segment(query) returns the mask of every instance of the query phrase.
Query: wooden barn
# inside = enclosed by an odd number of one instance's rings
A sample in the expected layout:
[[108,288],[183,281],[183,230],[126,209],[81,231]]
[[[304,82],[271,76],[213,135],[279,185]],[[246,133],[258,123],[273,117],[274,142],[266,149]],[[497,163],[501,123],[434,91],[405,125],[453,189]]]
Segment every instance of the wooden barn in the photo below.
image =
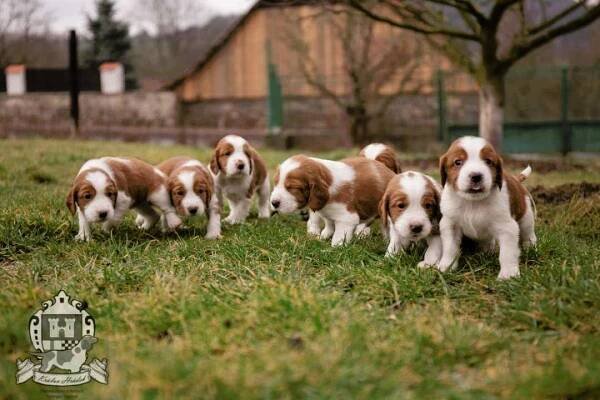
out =
[[[172,83],[168,88],[175,91],[183,105],[184,125],[248,130],[259,135],[267,129],[269,112],[265,101],[269,94],[269,64],[275,70],[283,92],[283,126],[285,131],[303,135],[317,135],[343,138],[348,126],[348,119],[335,103],[322,97],[322,93],[307,83],[305,71],[307,57],[318,66],[318,75],[326,81],[330,90],[338,96],[347,96],[352,88],[344,72],[347,63],[340,34],[331,18],[343,18],[342,5],[332,1],[326,14],[321,0],[259,0],[209,52],[189,73]],[[395,29],[383,24],[377,24],[373,30],[373,44],[392,37],[400,42],[403,50],[399,57],[410,57],[413,52],[420,51],[418,68],[411,72],[409,83],[403,82],[407,94],[428,97],[419,101],[432,105],[401,116],[394,116],[378,128],[390,135],[435,135],[434,96],[436,71],[440,68],[449,68],[449,62],[428,48],[413,34]],[[378,90],[382,97],[396,91],[400,77],[393,74]],[[405,119],[408,125],[416,119],[423,119],[423,128],[400,129],[399,119]],[[304,53],[295,47],[290,32],[302,38]],[[406,107],[399,105],[390,109],[391,114],[397,114]],[[417,115],[427,113],[432,115]]]

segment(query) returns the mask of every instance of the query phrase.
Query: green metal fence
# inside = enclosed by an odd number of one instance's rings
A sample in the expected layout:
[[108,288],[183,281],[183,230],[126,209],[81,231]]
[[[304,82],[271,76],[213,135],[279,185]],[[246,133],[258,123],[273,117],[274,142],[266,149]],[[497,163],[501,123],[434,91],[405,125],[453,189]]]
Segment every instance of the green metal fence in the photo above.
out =
[[[503,151],[509,153],[545,153],[600,152],[600,67],[537,67],[533,68],[516,68],[507,76]],[[460,74],[450,74],[446,72],[439,72],[437,78],[438,112],[439,110],[438,135],[440,140],[449,142],[460,136],[478,134],[477,120],[467,121],[448,104],[454,103],[457,108],[465,103],[453,102],[451,98],[466,95],[447,89],[453,86],[451,80],[466,78]]]

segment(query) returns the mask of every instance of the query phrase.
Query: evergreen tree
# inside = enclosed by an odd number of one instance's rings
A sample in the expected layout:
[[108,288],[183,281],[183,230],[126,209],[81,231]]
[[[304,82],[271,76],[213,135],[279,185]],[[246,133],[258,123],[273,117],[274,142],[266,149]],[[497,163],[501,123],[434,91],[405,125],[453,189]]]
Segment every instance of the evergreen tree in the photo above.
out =
[[98,68],[103,62],[110,61],[117,61],[123,64],[125,72],[125,84],[127,89],[132,89],[137,88],[137,83],[135,78],[133,69],[129,61],[128,53],[131,48],[131,40],[129,34],[129,26],[124,22],[117,20],[115,16],[115,7],[114,0],[96,0],[96,14],[95,18],[88,16],[88,30],[91,35],[91,42],[85,56],[85,61],[88,67],[93,68]]

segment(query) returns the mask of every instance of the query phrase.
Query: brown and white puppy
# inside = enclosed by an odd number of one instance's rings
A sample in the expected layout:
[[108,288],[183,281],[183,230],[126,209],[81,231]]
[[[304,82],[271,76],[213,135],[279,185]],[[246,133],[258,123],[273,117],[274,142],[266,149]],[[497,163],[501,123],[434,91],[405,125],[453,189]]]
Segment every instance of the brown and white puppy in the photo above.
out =
[[340,161],[332,161],[298,155],[285,160],[279,167],[275,179],[275,187],[271,195],[271,204],[274,210],[281,213],[290,213],[307,207],[325,221],[325,227],[320,235],[322,239],[332,238],[332,246],[342,245],[351,239],[358,225],[362,223],[367,224],[378,216],[378,205],[388,183],[395,174],[379,162],[361,157],[350,158]]
[[169,229],[174,229],[181,224],[181,219],[176,215],[175,210],[171,204],[166,185],[166,177],[161,171],[149,164],[137,159],[131,158],[106,157],[87,161],[81,168],[73,183],[66,200],[67,206],[72,213],[78,215],[79,229],[76,239],[81,240],[91,240],[90,223],[102,223],[105,231],[119,224],[128,210],[133,209],[145,217],[145,224],[139,228],[149,229],[160,219],[155,209],[159,210],[164,216],[166,225]]
[[459,255],[461,239],[463,235],[483,243],[489,248],[499,247],[500,272],[497,279],[507,279],[519,275],[520,238],[524,246],[535,245],[537,240],[534,229],[535,207],[531,196],[522,183],[532,172],[529,166],[516,177],[504,172],[502,159],[488,142],[482,138],[467,136],[454,141],[448,150],[440,159],[440,171],[443,188],[441,200],[441,211],[443,216],[440,223],[440,228],[443,247],[443,254],[438,266],[441,271],[445,271],[454,266]]
[[[387,167],[396,174],[401,172],[400,166],[397,160],[396,154],[393,148],[387,145],[379,143],[373,143],[364,147],[359,153],[359,157],[363,157],[383,163]],[[313,212],[309,210],[308,213],[307,230],[309,234],[319,236],[321,231],[321,219]],[[359,224],[354,233],[360,237],[369,235],[370,231],[370,226],[363,224]]]
[[401,168],[397,159],[396,153],[393,148],[387,145],[380,143],[373,143],[366,146],[360,151],[359,156],[378,161],[384,164],[392,171],[396,174],[401,173]]
[[428,247],[423,260],[419,263],[419,267],[431,266],[437,264],[442,254],[442,245],[439,233],[439,222],[441,218],[440,207],[441,186],[432,178],[419,172],[408,171],[395,176],[389,183],[380,204],[380,215],[383,229],[390,241],[387,249],[386,256],[393,256],[399,251],[407,248],[411,243],[426,239]]
[[221,205],[223,196],[227,199],[230,207],[230,213],[224,221],[232,224],[243,223],[248,215],[253,195],[257,191],[258,203],[258,218],[266,218],[270,216],[269,200],[270,185],[265,163],[256,150],[242,137],[234,135],[228,135],[220,140],[217,144],[209,166],[215,180],[215,189]]
[[214,187],[214,180],[209,170],[199,161],[189,157],[180,156],[171,158],[158,165],[157,168],[167,176],[167,186],[172,204],[175,208],[178,215],[184,218],[205,214],[208,219],[207,233],[205,237],[208,239],[214,239],[219,238],[221,233],[220,210],[220,205]]

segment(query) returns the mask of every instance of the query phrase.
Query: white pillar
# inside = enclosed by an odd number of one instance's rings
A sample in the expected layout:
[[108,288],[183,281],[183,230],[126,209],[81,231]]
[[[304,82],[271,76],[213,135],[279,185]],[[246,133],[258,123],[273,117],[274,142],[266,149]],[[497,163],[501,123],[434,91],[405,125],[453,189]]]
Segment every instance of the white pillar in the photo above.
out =
[[13,64],[15,65],[10,65],[5,68],[7,95],[22,95],[26,93],[26,70],[25,65],[19,64]]
[[118,94],[124,92],[124,69],[122,64],[117,62],[107,62],[100,65],[100,70],[101,92],[104,94]]

